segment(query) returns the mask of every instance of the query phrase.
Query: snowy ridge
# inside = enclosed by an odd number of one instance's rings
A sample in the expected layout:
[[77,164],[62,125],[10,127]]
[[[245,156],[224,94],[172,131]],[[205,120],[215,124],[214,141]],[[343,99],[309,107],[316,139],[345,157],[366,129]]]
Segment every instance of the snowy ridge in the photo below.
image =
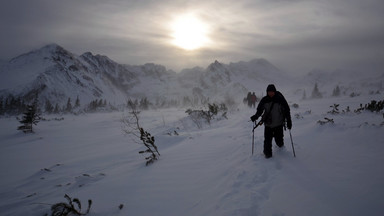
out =
[[124,104],[128,98],[142,98],[146,97],[151,101],[172,99],[179,100],[186,96],[190,97],[209,98],[213,100],[222,100],[223,96],[229,96],[241,99],[249,90],[254,88],[255,82],[259,83],[273,80],[265,77],[273,77],[283,73],[265,60],[261,59],[248,62],[232,63],[228,65],[216,61],[205,69],[199,68],[186,69],[179,73],[168,70],[164,66],[151,63],[137,66],[119,64],[105,56],[97,55],[87,52],[79,56],[75,55],[56,44],[50,44],[40,49],[24,54],[13,59],[1,68],[0,74],[3,78],[1,82],[0,96],[5,97],[9,94],[29,100],[38,92],[40,102],[44,103],[47,99],[53,104],[57,103],[63,105],[70,98],[74,99],[78,96],[84,105],[93,99],[106,99],[115,104]]
[[39,94],[39,101],[43,106],[45,101],[62,106],[66,104],[68,97],[74,101],[78,96],[82,105],[86,106],[90,101],[103,99],[116,106],[126,104],[128,99],[139,99],[146,98],[153,103],[160,103],[171,100],[181,101],[186,97],[195,101],[202,101],[221,102],[229,98],[239,104],[248,92],[254,92],[260,97],[264,95],[266,86],[270,83],[276,84],[278,90],[294,93],[301,97],[305,90],[309,97],[316,82],[324,96],[330,96],[334,88],[339,85],[344,95],[361,95],[384,90],[384,74],[369,74],[354,72],[352,76],[350,71],[337,70],[332,72],[328,72],[320,70],[314,70],[302,78],[295,78],[280,70],[265,59],[256,59],[246,62],[242,61],[235,63],[226,64],[216,61],[211,64],[206,68],[197,67],[183,70],[179,73],[169,70],[165,66],[149,63],[142,65],[125,65],[117,63],[105,56],[87,52],[79,56],[68,51],[56,44],[52,44],[19,56],[0,67],[0,96],[3,100],[10,95],[30,102],[37,93]]
[[[109,79],[102,75],[97,77],[97,71],[95,71],[88,65],[84,64],[84,58],[79,58],[56,44],[51,44],[40,49],[20,56],[11,60],[3,69],[0,73],[6,79],[2,79],[2,89],[0,90],[4,96],[11,94],[25,98],[28,101],[34,97],[36,92],[38,92],[41,103],[50,100],[52,104],[56,103],[63,104],[69,96],[74,100],[78,95],[81,100],[87,101],[91,99],[99,97],[104,94],[106,94],[115,88],[111,86],[112,78]],[[122,97],[123,93],[116,91],[112,93],[116,97]],[[116,72],[116,70],[110,70],[107,72]],[[108,63],[102,65],[110,66]]]

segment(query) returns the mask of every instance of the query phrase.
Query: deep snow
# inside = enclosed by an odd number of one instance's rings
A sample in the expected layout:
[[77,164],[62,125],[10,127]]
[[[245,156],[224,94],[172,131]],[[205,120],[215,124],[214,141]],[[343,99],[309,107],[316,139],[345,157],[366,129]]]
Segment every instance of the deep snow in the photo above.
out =
[[[79,115],[66,115],[62,121],[43,121],[37,124],[35,134],[24,134],[16,129],[19,124],[15,118],[0,118],[0,215],[33,215],[40,216],[50,212],[50,204],[65,201],[64,194],[79,198],[85,208],[88,199],[93,199],[90,216],[109,215],[278,215],[292,216],[309,215],[381,215],[384,204],[384,150],[383,115],[366,111],[356,115],[353,110],[373,99],[382,100],[382,94],[374,96],[330,98],[303,101],[287,96],[288,102],[300,104],[298,109],[291,108],[293,123],[292,133],[297,157],[293,157],[289,133],[285,131],[285,148],[279,149],[274,145],[273,159],[265,159],[262,154],[263,128],[255,130],[255,154],[251,156],[252,123],[248,121],[255,110],[243,107],[228,114],[229,119],[214,122],[199,129],[188,119],[185,109],[175,109],[144,111],[140,114],[142,126],[153,134],[161,155],[159,160],[146,168],[143,156],[138,154],[142,147],[123,134],[120,120],[125,114],[120,112]],[[340,103],[340,110],[350,106],[352,113],[333,115],[327,113],[333,103]],[[334,118],[335,124],[318,125],[317,121],[325,117]],[[57,116],[45,116],[50,120]],[[303,118],[294,118],[297,113]],[[117,208],[120,204],[124,205],[123,209]]]

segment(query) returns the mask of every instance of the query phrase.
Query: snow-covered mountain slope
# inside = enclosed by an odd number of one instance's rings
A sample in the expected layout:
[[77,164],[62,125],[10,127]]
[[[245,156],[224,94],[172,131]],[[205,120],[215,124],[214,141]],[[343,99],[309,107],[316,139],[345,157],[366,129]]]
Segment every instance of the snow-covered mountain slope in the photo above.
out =
[[266,60],[264,59],[255,59],[248,62],[240,61],[242,62],[226,64],[216,61],[208,66],[205,70],[201,68],[196,68],[182,71],[179,80],[185,84],[183,85],[193,86],[195,83],[195,91],[200,90],[204,93],[206,97],[215,98],[220,98],[229,97],[236,98],[238,103],[250,90],[261,96],[265,91],[266,86],[270,83],[275,83],[280,87],[290,85],[293,80],[293,78],[277,68]]
[[48,100],[53,104],[57,103],[63,105],[69,97],[74,100],[77,96],[84,104],[95,99],[105,99],[115,104],[124,104],[128,98],[142,98],[146,97],[152,102],[160,100],[179,100],[186,96],[199,99],[208,98],[215,100],[219,100],[226,96],[241,98],[256,86],[263,86],[268,82],[278,81],[279,77],[284,77],[284,73],[265,60],[261,59],[247,62],[232,63],[228,65],[216,61],[205,69],[197,67],[183,70],[180,74],[167,69],[163,66],[150,63],[138,66],[118,64],[106,56],[97,55],[87,52],[79,56],[68,51],[56,44],[51,44],[15,58],[0,68],[1,81],[0,96],[5,97],[10,94],[16,97],[21,97],[29,102],[38,91],[41,104]]
[[258,97],[265,95],[266,86],[270,83],[276,84],[277,89],[286,92],[294,93],[301,98],[305,90],[309,97],[314,85],[318,82],[318,87],[324,96],[330,96],[334,88],[338,85],[344,95],[359,95],[384,91],[384,74],[364,74],[354,73],[339,70],[332,73],[316,70],[301,78],[293,77],[280,70],[265,59],[256,59],[246,62],[242,61],[235,63],[226,64],[216,61],[211,64],[206,68],[197,67],[183,70],[179,73],[167,69],[163,66],[151,63],[143,65],[125,65],[117,63],[106,56],[97,55],[87,52],[79,56],[68,51],[56,44],[51,44],[37,50],[18,56],[0,67],[0,97],[4,100],[9,95],[23,99],[28,104],[38,92],[40,104],[44,105],[45,101],[49,100],[51,104],[65,105],[69,97],[74,101],[78,96],[83,106],[96,99],[103,99],[115,105],[126,104],[128,99],[137,99],[146,98],[152,103],[160,104],[165,101],[173,100],[181,102],[185,97],[192,101],[199,101],[222,102],[228,100],[240,103],[248,92],[255,92]]
[[[10,93],[16,97],[21,97],[28,101],[32,100],[37,92],[42,103],[49,99],[53,104],[57,103],[62,104],[70,97],[74,100],[78,95],[81,101],[88,101],[102,96],[122,99],[125,95],[122,88],[118,88],[115,84],[120,75],[124,73],[126,80],[132,80],[127,78],[130,74],[126,72],[126,68],[122,67],[105,57],[97,56],[92,56],[89,52],[79,57],[67,51],[61,47],[55,44],[51,44],[40,49],[17,57],[11,60],[8,64],[4,66],[0,72],[1,78],[1,88],[0,92],[5,96]],[[98,62],[100,64],[95,67]]]
[[[29,215],[36,216],[50,214],[50,204],[65,202],[64,194],[80,199],[84,211],[87,206],[87,200],[91,199],[93,203],[89,216],[157,215],[162,216],[204,216],[208,215],[219,216],[273,215],[316,216],[359,216],[363,215],[382,216],[384,186],[383,158],[384,150],[383,118],[381,114],[370,112],[338,114],[329,114],[329,105],[340,102],[340,110],[350,106],[353,111],[361,103],[382,99],[380,95],[358,97],[328,98],[300,101],[285,93],[286,99],[301,106],[292,109],[293,124],[292,135],[297,158],[293,157],[289,133],[285,130],[285,149],[273,146],[273,156],[270,160],[263,157],[263,127],[255,129],[255,154],[251,156],[252,123],[247,121],[256,110],[242,107],[239,111],[228,113],[228,120],[212,121],[211,125],[206,124],[200,129],[187,117],[184,109],[171,109],[140,112],[140,124],[152,134],[161,154],[160,159],[146,168],[144,157],[137,152],[146,149],[121,132],[121,112],[73,116],[65,115],[62,121],[42,121],[35,127],[36,133],[26,135],[16,129],[18,122],[13,118],[5,118],[0,120],[0,215],[9,216]],[[315,123],[325,117],[332,118],[335,123],[322,125]]]

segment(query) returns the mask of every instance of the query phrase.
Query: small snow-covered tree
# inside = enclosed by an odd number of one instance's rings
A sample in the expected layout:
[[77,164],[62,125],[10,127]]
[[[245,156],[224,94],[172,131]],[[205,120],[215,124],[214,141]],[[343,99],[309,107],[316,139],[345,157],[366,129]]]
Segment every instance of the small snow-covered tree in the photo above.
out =
[[38,111],[38,106],[37,108],[38,103],[37,96],[32,105],[28,105],[27,107],[27,111],[25,112],[21,121],[18,121],[24,125],[19,126],[17,130],[21,130],[25,133],[29,133],[33,132],[33,125],[37,125],[37,124],[40,120],[40,115]]
[[3,115],[4,114],[4,110],[3,103],[4,105],[3,99],[4,98],[0,97],[0,115]]
[[66,194],[65,195],[64,197],[67,199],[67,203],[63,202],[57,203],[51,206],[51,212],[52,212],[51,216],[68,216],[72,215],[74,216],[87,215],[89,212],[92,205],[92,201],[90,198],[88,201],[88,207],[86,211],[86,212],[83,213],[82,210],[82,206],[80,200],[77,198],[72,199],[71,197]]
[[312,96],[311,97],[315,99],[322,98],[322,95],[319,90],[318,87],[317,83],[316,83],[312,92]]
[[127,108],[134,109],[136,110],[137,108],[136,104],[130,99],[127,101]]
[[101,99],[100,98],[98,102],[97,103],[98,108],[99,107],[103,107],[103,100]]
[[45,112],[48,113],[52,113],[54,110],[54,108],[50,101],[47,99],[45,105]]
[[340,112],[339,111],[339,107],[338,109],[339,105],[340,104],[335,104],[331,106],[329,106],[333,109],[327,113],[334,114],[339,114]]
[[197,110],[187,109],[186,112],[190,117],[192,121],[196,124],[198,128],[202,128],[202,124],[201,120],[205,120],[210,126],[211,121],[220,114],[222,115],[218,117],[227,119],[227,112],[228,110],[225,104],[223,103],[219,105],[218,105],[214,103],[212,104],[208,104],[208,110]]
[[58,114],[60,112],[60,108],[58,104],[57,102],[53,111],[53,113]]
[[371,102],[365,105],[365,109],[370,111],[373,112],[378,112],[384,109],[384,99],[383,101],[379,101],[373,100]]
[[71,98],[69,97],[67,101],[67,104],[65,110],[67,112],[71,112],[72,110]]
[[142,144],[146,147],[146,150],[140,151],[139,150],[139,154],[145,154],[150,155],[145,157],[146,161],[147,159],[146,166],[147,166],[159,159],[160,154],[156,145],[155,144],[155,138],[148,132],[142,128],[139,122],[139,115],[140,111],[136,109],[136,106],[130,106],[130,104],[128,104],[130,111],[128,116],[123,117],[122,121],[123,125],[122,129],[126,134],[131,135],[135,143]]
[[333,91],[332,96],[336,97],[340,96],[340,89],[338,85],[337,85]]
[[150,102],[149,104],[149,102],[147,98],[145,97],[146,98],[142,98],[140,101],[140,103],[139,108],[143,110],[148,110]]
[[75,102],[75,104],[74,108],[76,108],[80,107],[80,100],[78,95]]

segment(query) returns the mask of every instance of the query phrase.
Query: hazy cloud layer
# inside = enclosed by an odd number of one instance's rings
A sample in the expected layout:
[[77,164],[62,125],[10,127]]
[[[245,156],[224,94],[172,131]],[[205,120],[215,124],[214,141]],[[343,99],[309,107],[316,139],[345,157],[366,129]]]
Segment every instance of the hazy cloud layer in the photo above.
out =
[[[338,68],[379,70],[384,71],[384,1],[378,0],[359,1],[355,0],[325,0],[309,1],[293,0],[183,1],[165,0],[161,1],[149,0],[80,0],[53,1],[49,0],[4,0],[0,9],[0,24],[1,28],[0,41],[0,58],[7,59],[49,43],[57,43],[77,54],[89,51],[106,55],[120,63],[137,64],[152,62],[164,65],[171,69],[177,70],[198,65],[204,67],[216,59],[227,63],[231,61],[248,60],[255,58],[266,58],[281,68],[294,72],[307,72],[313,68],[334,69]],[[170,23],[177,16],[190,12],[194,13],[209,26],[213,46],[195,51],[187,52],[171,44]]]

